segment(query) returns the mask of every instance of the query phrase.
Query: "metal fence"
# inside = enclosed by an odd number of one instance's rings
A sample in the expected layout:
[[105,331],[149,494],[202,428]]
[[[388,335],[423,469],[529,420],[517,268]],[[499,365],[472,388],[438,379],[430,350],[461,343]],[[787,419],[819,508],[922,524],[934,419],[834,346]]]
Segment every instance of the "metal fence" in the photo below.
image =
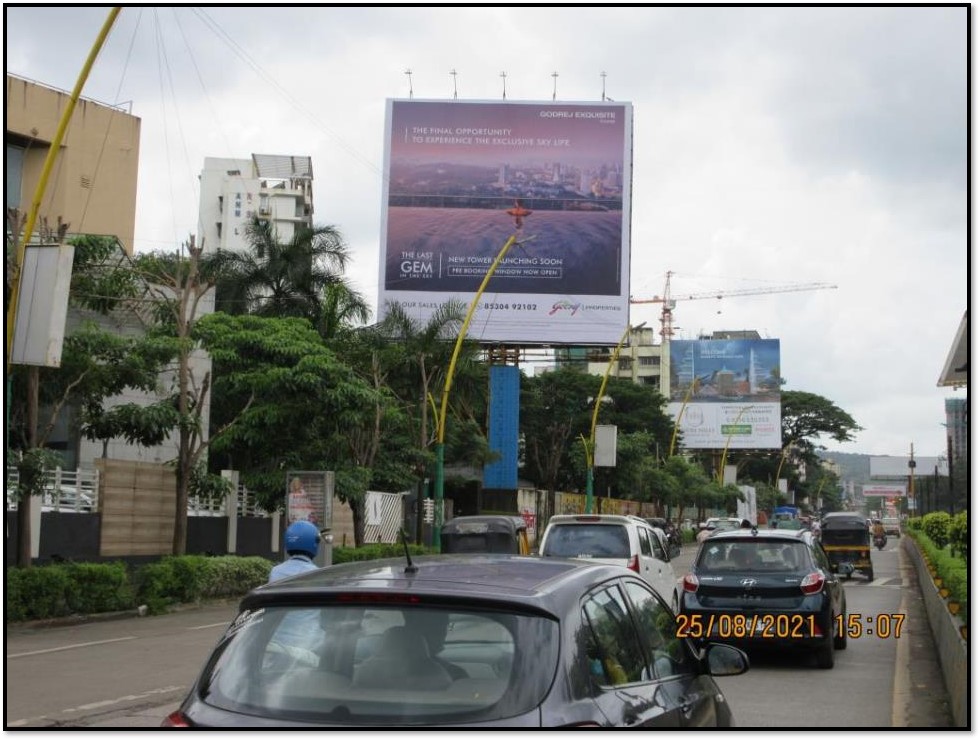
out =
[[[69,471],[57,468],[46,471],[43,495],[39,496],[42,511],[90,513],[98,510],[99,478],[99,471],[76,470]],[[14,467],[7,467],[6,506],[7,510],[18,510],[16,490],[19,481],[19,471]]]

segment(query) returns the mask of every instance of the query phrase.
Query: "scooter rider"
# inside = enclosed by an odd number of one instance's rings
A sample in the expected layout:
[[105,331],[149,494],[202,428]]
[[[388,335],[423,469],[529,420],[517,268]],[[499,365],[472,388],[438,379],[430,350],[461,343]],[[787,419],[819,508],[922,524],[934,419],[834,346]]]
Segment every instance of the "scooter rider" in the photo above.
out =
[[887,539],[887,535],[881,519],[875,519],[873,523],[872,530],[873,539],[877,547],[880,543],[884,543]]

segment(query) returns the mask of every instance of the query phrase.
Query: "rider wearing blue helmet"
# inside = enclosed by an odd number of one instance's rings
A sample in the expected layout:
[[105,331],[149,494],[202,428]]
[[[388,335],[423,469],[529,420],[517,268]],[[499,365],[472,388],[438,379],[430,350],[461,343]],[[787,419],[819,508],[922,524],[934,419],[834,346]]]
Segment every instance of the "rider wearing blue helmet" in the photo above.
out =
[[269,578],[270,583],[280,579],[317,568],[313,561],[317,554],[319,548],[320,532],[313,523],[304,520],[295,522],[288,527],[285,533],[285,548],[288,559],[272,568]]

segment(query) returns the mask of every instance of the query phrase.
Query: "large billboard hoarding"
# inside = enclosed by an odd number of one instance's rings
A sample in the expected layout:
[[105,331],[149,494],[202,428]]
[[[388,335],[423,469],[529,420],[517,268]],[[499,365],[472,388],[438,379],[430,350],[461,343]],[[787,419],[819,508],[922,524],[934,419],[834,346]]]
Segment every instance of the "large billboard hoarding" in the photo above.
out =
[[747,339],[727,340],[676,340],[670,342],[670,395],[668,410],[682,434],[682,447],[686,449],[781,449],[781,425],[779,340]]
[[398,303],[408,315],[425,325],[441,304],[456,299],[468,307],[501,250],[512,235],[518,239],[495,270],[474,313],[468,336],[480,342],[516,344],[616,344],[629,322],[629,243],[632,130],[632,106],[620,102],[570,103],[490,101],[464,102],[408,99],[387,101],[385,158],[378,315],[383,318],[390,304]]

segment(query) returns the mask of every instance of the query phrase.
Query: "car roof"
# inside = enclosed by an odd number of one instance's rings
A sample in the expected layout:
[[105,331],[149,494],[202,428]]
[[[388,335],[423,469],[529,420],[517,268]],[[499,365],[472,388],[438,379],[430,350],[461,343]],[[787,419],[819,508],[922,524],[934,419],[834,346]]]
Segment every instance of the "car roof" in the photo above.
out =
[[787,541],[792,540],[809,542],[812,535],[808,530],[799,530],[777,529],[759,528],[757,529],[737,529],[720,531],[708,538],[705,542],[715,543],[719,541],[751,539],[768,540],[778,539]]
[[413,558],[414,572],[410,572],[405,557],[356,562],[322,568],[258,587],[242,598],[241,609],[254,608],[285,602],[308,601],[355,592],[431,598],[441,603],[456,602],[517,605],[555,615],[564,613],[592,585],[611,578],[634,575],[622,566],[566,558],[543,558],[505,554],[474,553],[424,556]]
[[472,525],[485,525],[487,533],[512,533],[518,530],[527,529],[526,521],[521,517],[513,515],[472,515],[455,517],[444,524],[441,534],[454,534],[469,531]]
[[646,519],[632,515],[604,514],[562,514],[552,516],[549,520],[549,526],[552,522],[557,523],[595,523],[642,524],[647,526],[651,526]]

